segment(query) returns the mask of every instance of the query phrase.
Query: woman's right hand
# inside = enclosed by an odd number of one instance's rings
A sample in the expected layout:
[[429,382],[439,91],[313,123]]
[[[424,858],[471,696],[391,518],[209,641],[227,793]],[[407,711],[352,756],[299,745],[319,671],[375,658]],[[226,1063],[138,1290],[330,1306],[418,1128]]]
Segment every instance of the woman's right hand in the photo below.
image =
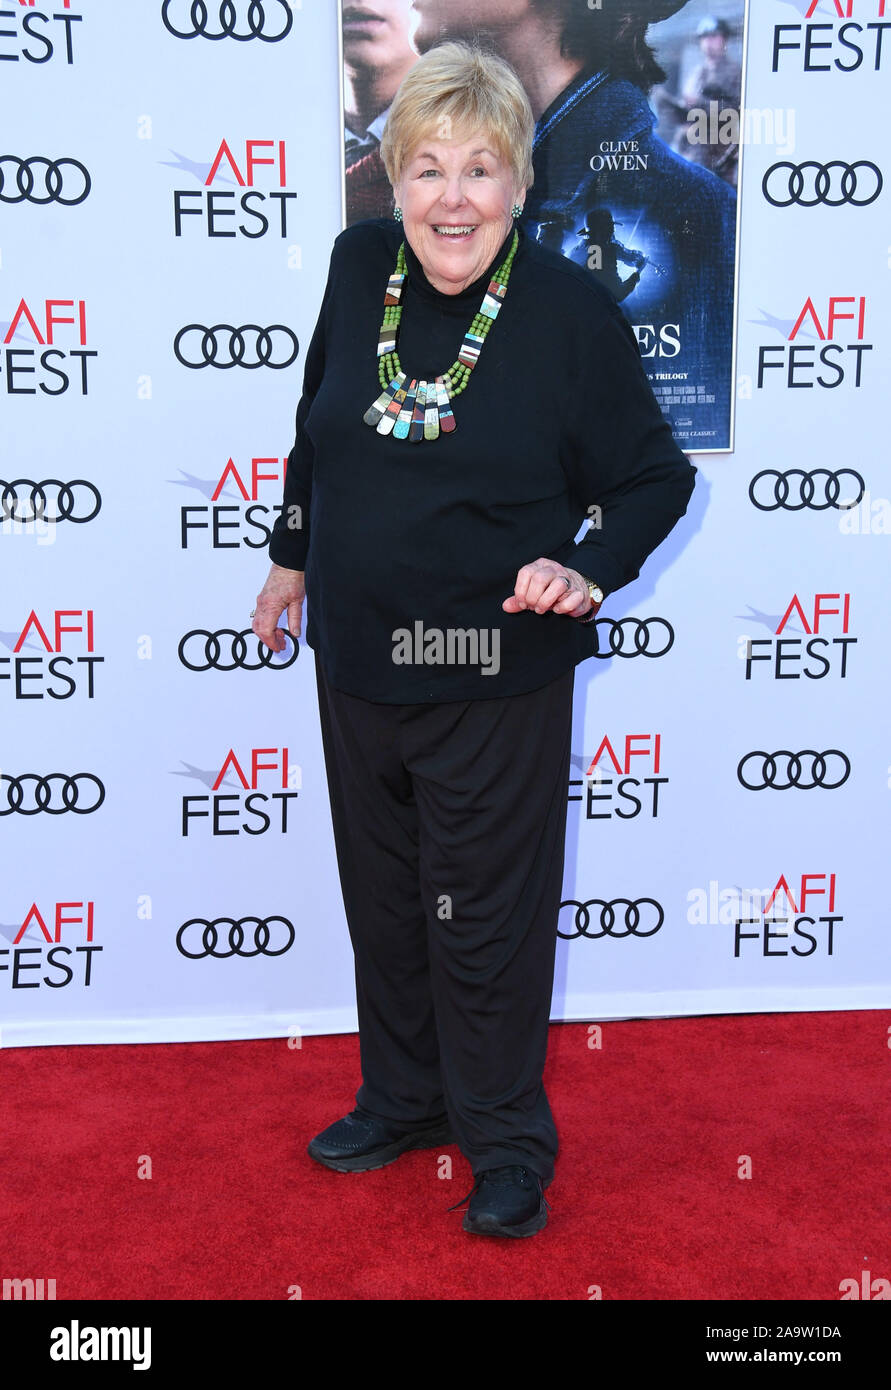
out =
[[265,583],[256,601],[256,608],[251,625],[253,631],[267,647],[280,653],[286,646],[284,631],[278,625],[282,613],[287,609],[287,629],[295,640],[300,635],[302,618],[301,610],[305,594],[304,572],[288,569],[272,564]]

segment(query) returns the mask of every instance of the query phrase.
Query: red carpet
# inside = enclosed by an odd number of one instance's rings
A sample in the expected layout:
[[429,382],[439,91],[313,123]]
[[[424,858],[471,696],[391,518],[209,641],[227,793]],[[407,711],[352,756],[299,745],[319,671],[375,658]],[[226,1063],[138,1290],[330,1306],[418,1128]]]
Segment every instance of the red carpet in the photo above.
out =
[[[3,1179],[0,1278],[55,1278],[57,1299],[286,1299],[295,1284],[307,1300],[587,1299],[594,1284],[608,1300],[838,1300],[843,1279],[891,1278],[891,1196],[889,1192],[889,1014],[871,1011],[606,1023],[600,1051],[588,1049],[588,1024],[553,1025],[546,1081],[561,1140],[548,1227],[534,1238],[513,1241],[466,1235],[460,1211],[446,1211],[473,1185],[467,1162],[452,1146],[453,1178],[440,1179],[436,1151],[415,1152],[372,1174],[343,1176],[321,1168],[304,1154],[309,1137],[352,1107],[359,1074],[356,1036],[310,1037],[292,1051],[284,1040],[196,1044],[16,1049],[4,1051],[0,1125]],[[751,1157],[751,1179],[738,1177],[742,1155]],[[151,1180],[138,1178],[143,1155],[151,1159]]]

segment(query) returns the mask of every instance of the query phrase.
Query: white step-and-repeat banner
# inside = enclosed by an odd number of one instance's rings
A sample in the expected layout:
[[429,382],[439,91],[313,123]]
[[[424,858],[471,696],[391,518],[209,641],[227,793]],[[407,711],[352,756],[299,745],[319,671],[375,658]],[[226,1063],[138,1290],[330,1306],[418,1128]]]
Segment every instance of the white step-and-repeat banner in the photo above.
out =
[[[307,343],[321,302],[332,241],[344,222],[340,16],[334,0],[220,0],[0,2],[0,74],[4,114],[0,174],[0,1036],[3,1046],[293,1036],[355,1029],[352,958],[336,873],[310,648],[270,661],[251,634],[249,614],[269,566],[265,548],[280,499]],[[887,710],[891,466],[885,431],[891,271],[886,103],[891,41],[883,0],[751,0],[745,49],[733,451],[692,455],[700,473],[688,514],[631,585],[608,598],[599,620],[600,656],[579,667],[554,1019],[891,1007],[886,871],[891,748]]]

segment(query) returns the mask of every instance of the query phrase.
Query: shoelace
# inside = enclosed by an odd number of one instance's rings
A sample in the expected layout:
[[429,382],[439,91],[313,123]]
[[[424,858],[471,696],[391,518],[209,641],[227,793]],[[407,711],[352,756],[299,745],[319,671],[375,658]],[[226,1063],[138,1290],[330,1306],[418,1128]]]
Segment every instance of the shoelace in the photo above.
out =
[[[519,1174],[529,1177],[527,1168],[517,1165],[490,1170],[486,1170],[476,1179],[470,1192],[447,1210],[454,1211],[472,1198],[484,1180],[499,1186],[507,1184],[513,1180],[512,1175]],[[541,1198],[547,1210],[551,1210],[550,1204],[541,1190],[540,1179],[539,1184]]]

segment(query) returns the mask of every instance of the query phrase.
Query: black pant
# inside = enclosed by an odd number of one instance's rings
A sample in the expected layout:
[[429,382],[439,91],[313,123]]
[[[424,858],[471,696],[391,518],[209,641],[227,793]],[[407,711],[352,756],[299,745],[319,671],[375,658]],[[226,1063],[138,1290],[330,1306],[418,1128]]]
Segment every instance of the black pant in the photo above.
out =
[[331,688],[317,659],[319,705],[339,872],[355,962],[362,1082],[355,1099],[362,1109],[410,1128],[425,1129],[446,1115],[474,1174],[505,1164],[525,1164],[545,1179],[552,1177],[558,1137],[543,1083],[564,857],[574,670],[531,693],[483,700],[397,705],[370,702]]

